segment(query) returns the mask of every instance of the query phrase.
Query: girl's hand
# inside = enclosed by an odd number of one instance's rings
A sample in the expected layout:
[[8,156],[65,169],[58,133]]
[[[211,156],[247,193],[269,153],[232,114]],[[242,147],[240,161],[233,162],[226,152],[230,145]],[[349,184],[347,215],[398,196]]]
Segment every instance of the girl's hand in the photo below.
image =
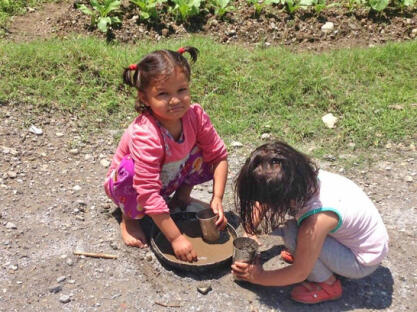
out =
[[259,284],[262,274],[265,272],[262,267],[259,257],[258,256],[253,264],[252,264],[241,262],[235,262],[231,265],[233,275],[238,279],[250,282],[250,283]]
[[176,257],[181,260],[184,261],[190,262],[197,261],[197,255],[192,245],[188,239],[183,235],[182,234],[179,236],[171,242],[172,247]]
[[222,230],[226,227],[227,223],[227,219],[224,214],[222,203],[222,199],[218,197],[213,196],[212,200],[211,201],[210,206],[213,211],[217,216],[218,214],[218,218],[216,222],[216,226],[221,230]]

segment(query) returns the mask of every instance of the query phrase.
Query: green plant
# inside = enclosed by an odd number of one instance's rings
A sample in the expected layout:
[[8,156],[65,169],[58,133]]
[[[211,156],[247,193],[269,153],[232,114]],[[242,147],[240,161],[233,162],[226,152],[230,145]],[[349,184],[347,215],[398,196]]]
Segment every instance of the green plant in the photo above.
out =
[[301,8],[305,8],[311,6],[313,6],[314,9],[317,14],[319,14],[325,7],[326,9],[326,0],[300,0],[299,5]]
[[296,12],[300,7],[300,4],[294,0],[281,0],[280,3],[286,6],[288,13],[292,14]]
[[368,3],[371,8],[376,11],[379,12],[383,11],[388,5],[389,4],[389,0],[369,0]]
[[90,5],[92,6],[93,10],[92,10],[85,5],[84,4],[78,5],[78,9],[85,14],[91,16],[91,26],[96,27],[103,32],[107,32],[110,26],[116,25],[121,23],[120,19],[116,16],[111,16],[109,15],[116,12],[119,10],[121,2],[118,0],[90,0]]
[[161,5],[167,1],[168,0],[129,0],[138,7],[139,7],[140,11],[139,15],[142,19],[146,20],[151,18],[152,19],[156,19],[158,16],[157,7]]
[[263,10],[266,7],[273,4],[277,4],[281,3],[286,0],[247,0],[247,3],[254,6],[255,10],[255,16],[259,16],[260,14]]
[[200,12],[201,0],[172,0],[172,2],[176,5],[172,8],[170,8],[170,12],[176,16],[176,18],[182,21],[187,21],[190,17],[198,15]]
[[232,11],[236,9],[235,8],[233,5],[229,5],[230,1],[231,0],[211,0],[212,6],[213,6],[215,11],[215,15],[221,18],[222,17],[227,13]]

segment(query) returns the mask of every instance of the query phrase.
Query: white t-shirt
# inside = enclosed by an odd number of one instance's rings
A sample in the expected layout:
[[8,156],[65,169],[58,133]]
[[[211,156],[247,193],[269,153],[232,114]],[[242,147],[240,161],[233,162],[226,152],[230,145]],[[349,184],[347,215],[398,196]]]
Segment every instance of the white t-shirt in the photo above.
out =
[[369,266],[379,264],[388,252],[388,236],[386,228],[378,211],[372,202],[360,187],[350,180],[342,176],[322,170],[320,170],[318,175],[319,185],[319,193],[310,200],[302,210],[297,213],[296,218],[299,225],[304,219],[311,215],[325,211],[332,211],[338,216],[339,220],[338,225],[328,234],[350,249],[361,264]]

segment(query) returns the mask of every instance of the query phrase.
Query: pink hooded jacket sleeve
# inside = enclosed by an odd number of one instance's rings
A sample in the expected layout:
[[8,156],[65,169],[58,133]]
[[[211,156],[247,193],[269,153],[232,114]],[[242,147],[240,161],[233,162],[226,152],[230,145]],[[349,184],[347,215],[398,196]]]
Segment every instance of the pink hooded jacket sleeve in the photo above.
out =
[[224,143],[216,131],[207,114],[199,104],[192,105],[192,110],[195,116],[195,124],[197,136],[196,137],[198,147],[202,150],[203,154],[203,158],[205,162],[209,163],[213,163],[227,158],[227,151]]
[[146,215],[154,214],[169,213],[169,208],[160,193],[162,185],[160,178],[161,167],[164,160],[164,147],[158,126],[151,118],[143,118],[142,123],[138,123],[133,126],[132,131],[130,145],[130,153],[135,165],[135,174],[133,180],[133,186],[137,193],[137,204],[143,208]]

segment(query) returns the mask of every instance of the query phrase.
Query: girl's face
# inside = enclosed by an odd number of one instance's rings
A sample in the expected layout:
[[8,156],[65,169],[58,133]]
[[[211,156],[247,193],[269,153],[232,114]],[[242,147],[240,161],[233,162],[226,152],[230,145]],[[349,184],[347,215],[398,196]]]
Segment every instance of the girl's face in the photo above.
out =
[[175,68],[174,72],[165,78],[160,80],[157,80],[149,85],[143,92],[139,92],[140,100],[147,106],[149,106],[156,118],[165,126],[169,126],[175,124],[182,118],[189,108],[191,103],[188,78],[186,76],[179,68]]

